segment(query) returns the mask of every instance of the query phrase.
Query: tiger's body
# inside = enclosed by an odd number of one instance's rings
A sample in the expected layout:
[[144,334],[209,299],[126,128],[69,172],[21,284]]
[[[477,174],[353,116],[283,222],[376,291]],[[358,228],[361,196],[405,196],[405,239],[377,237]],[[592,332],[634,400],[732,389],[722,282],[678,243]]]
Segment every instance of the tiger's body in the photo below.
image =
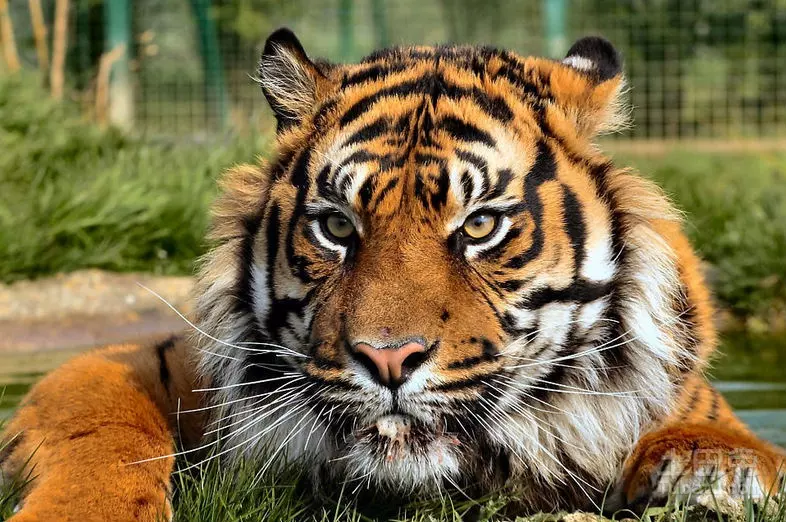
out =
[[414,47],[381,51],[352,66],[310,61],[293,34],[281,29],[269,38],[260,65],[260,84],[278,119],[277,143],[269,163],[234,168],[225,175],[210,238],[216,243],[199,272],[193,332],[155,345],[115,347],[81,356],[48,376],[33,389],[5,431],[11,442],[2,458],[5,470],[18,470],[31,455],[35,476],[13,521],[55,519],[150,520],[168,508],[169,477],[174,454],[174,432],[187,448],[212,449],[225,460],[250,459],[263,471],[279,458],[306,465],[314,482],[350,483],[396,496],[432,493],[444,487],[484,492],[511,487],[523,510],[579,509],[605,504],[632,507],[664,500],[671,491],[695,499],[710,476],[714,495],[762,497],[778,489],[783,451],[754,437],[702,375],[716,343],[710,300],[697,259],[681,231],[676,212],[656,187],[628,170],[616,168],[592,143],[594,136],[623,124],[621,60],[608,42],[597,38],[580,39],[561,62],[476,47]]

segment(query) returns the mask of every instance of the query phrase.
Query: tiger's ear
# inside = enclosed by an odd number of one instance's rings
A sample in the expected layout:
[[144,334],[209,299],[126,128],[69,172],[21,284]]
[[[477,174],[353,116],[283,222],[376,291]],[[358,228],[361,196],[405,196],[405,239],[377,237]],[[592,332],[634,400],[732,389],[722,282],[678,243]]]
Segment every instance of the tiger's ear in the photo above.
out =
[[552,71],[550,77],[550,90],[556,102],[561,106],[580,134],[586,137],[590,137],[619,130],[628,124],[628,112],[622,98],[625,81],[622,71],[622,57],[610,42],[600,37],[585,37],[575,42],[565,57]]
[[568,52],[562,63],[592,77],[598,84],[622,75],[622,57],[609,41],[600,37],[584,37],[575,42]]
[[276,117],[279,131],[300,122],[306,115],[310,114],[317,102],[320,82],[326,80],[319,69],[308,57],[303,47],[293,32],[286,28],[280,28],[269,36],[265,44],[258,68],[259,83],[266,98]]

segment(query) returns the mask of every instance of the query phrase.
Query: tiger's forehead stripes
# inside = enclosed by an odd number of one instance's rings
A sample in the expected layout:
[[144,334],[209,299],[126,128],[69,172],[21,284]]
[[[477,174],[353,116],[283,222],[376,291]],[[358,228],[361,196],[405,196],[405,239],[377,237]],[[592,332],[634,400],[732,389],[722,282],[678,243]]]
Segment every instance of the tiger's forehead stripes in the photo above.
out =
[[373,208],[378,215],[388,213],[392,204],[380,205],[386,197],[400,201],[403,195],[412,191],[427,208],[438,211],[444,207],[450,191],[452,199],[465,208],[471,204],[520,195],[519,184],[513,184],[514,170],[526,165],[528,142],[519,139],[519,134],[495,120],[489,121],[483,109],[471,101],[442,94],[443,89],[436,93],[388,99],[381,98],[352,124],[324,140],[330,144],[330,150],[317,156],[325,162],[317,171],[317,196],[352,207],[361,212]]
[[[521,77],[527,70],[517,58],[506,53],[489,49],[456,48],[455,47],[399,49],[375,55],[356,66],[345,67],[337,94],[323,102],[323,108],[329,106],[338,119],[339,132],[345,136],[341,142],[343,147],[363,144],[365,149],[343,160],[347,162],[377,160],[377,170],[381,172],[402,166],[415,144],[426,145],[436,139],[432,130],[437,127],[448,141],[455,140],[494,147],[497,143],[487,128],[482,128],[479,123],[503,125],[514,130],[518,124],[512,126],[513,114],[510,104],[520,105],[522,97],[532,102],[530,93],[542,89],[544,80],[535,78],[528,89],[514,91],[510,87],[513,70],[517,71],[516,89],[521,87]],[[434,106],[446,100],[455,107],[452,112]],[[364,193],[368,202],[372,181],[369,180]],[[326,181],[328,172],[321,172],[320,181]],[[391,145],[394,150],[384,150],[383,143]],[[468,66],[474,75],[466,75]],[[434,121],[434,113],[443,115]]]

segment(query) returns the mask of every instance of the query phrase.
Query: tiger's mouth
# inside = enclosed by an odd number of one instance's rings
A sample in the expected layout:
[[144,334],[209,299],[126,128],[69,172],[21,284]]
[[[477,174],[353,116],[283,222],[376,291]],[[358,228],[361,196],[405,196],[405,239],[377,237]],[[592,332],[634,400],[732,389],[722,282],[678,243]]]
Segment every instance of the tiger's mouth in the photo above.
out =
[[435,424],[428,424],[414,417],[404,414],[390,414],[381,416],[372,424],[355,431],[354,435],[356,442],[371,447],[373,452],[378,455],[383,456],[386,461],[394,461],[406,458],[412,454],[425,453],[436,445],[446,444],[456,446],[462,444],[456,436],[445,431],[443,422],[438,420]]

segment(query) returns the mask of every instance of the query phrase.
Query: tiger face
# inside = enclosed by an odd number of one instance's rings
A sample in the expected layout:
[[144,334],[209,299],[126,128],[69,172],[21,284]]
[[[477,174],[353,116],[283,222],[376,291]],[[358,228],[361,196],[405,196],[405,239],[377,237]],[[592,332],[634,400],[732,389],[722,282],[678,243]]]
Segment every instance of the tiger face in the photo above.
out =
[[621,60],[611,44],[599,38],[580,39],[561,62],[475,47],[413,47],[379,51],[354,66],[311,61],[292,33],[282,29],[269,37],[260,65],[260,84],[278,120],[277,142],[270,164],[237,168],[227,174],[212,233],[217,242],[200,275],[197,316],[202,333],[195,336],[202,370],[212,386],[227,453],[258,459],[263,470],[278,458],[304,461],[315,476],[399,494],[475,484],[488,488],[511,483],[525,491],[538,484],[537,498],[588,498],[614,479],[623,458],[644,428],[667,413],[681,375],[694,364],[701,339],[690,318],[690,291],[681,280],[678,259],[655,223],[674,220],[670,205],[651,184],[615,167],[590,144],[593,136],[623,124]]

